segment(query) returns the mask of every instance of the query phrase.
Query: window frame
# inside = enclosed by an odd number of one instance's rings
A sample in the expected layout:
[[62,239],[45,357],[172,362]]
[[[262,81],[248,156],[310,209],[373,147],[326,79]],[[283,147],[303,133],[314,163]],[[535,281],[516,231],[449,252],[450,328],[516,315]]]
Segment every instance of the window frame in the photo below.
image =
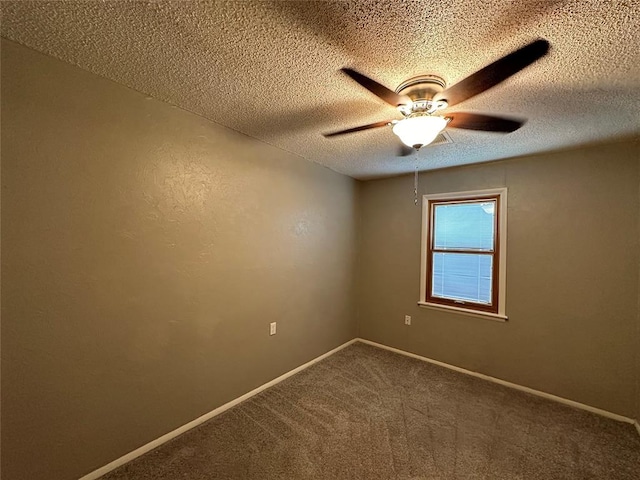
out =
[[[423,195],[421,257],[421,277],[419,306],[446,310],[503,321],[507,320],[505,309],[506,303],[506,244],[507,204],[507,187],[490,189],[436,194]],[[491,305],[465,301],[435,297],[431,294],[431,290],[433,261],[432,262],[434,236],[432,230],[432,224],[436,206],[442,204],[467,203],[474,203],[485,200],[496,200],[494,247],[492,252],[478,251],[468,249],[442,250],[447,253],[476,254],[489,254],[493,257],[492,274],[492,301]],[[440,250],[435,248],[436,253]]]

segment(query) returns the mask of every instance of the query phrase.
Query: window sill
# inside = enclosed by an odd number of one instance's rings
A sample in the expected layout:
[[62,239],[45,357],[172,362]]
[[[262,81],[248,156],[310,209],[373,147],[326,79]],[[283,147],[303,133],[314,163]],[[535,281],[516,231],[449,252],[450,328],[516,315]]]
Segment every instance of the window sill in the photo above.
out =
[[418,304],[420,307],[433,309],[445,311],[451,313],[456,313],[469,316],[482,318],[495,321],[502,322],[506,322],[509,318],[505,315],[497,314],[486,312],[482,312],[463,308],[425,302],[419,301]]

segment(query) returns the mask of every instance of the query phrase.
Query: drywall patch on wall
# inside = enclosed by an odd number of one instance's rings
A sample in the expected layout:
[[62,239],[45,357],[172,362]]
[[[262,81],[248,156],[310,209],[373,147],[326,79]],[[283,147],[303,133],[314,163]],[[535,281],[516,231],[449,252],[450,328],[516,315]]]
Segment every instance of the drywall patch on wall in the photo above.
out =
[[[354,285],[356,181],[186,112],[151,99],[108,80],[10,42],[2,40],[2,266],[3,270],[2,335],[2,470],[7,478],[60,480],[79,477],[355,337]],[[271,321],[278,321],[278,335],[268,336]]]

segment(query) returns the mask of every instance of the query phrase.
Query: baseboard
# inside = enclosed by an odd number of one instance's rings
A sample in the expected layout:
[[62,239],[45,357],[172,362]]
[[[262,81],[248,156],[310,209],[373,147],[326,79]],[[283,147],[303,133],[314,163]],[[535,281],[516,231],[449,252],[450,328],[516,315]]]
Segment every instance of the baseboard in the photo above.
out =
[[511,388],[522,391],[619,421],[634,424],[640,435],[640,424],[636,420],[561,397],[469,370],[368,340],[360,338],[355,338],[276,378],[237,398],[154,440],[113,461],[106,465],[83,476],[78,480],[95,480],[115,469],[154,449],[176,437],[220,414],[236,405],[277,384],[316,363],[326,358],[356,342],[360,342],[433,364]]
[[452,365],[425,357],[392,347],[374,342],[366,339],[358,338],[357,341],[400,354],[424,361],[452,370],[479,378],[498,384],[554,401],[606,417],[618,421],[634,424],[640,433],[640,428],[635,420],[627,417],[571,400],[551,394],[513,383],[483,374]]
[[240,403],[277,384],[314,364],[328,357],[350,345],[356,342],[359,339],[353,339],[314,359],[268,382],[245,394],[219,407],[172,431],[144,445],[98,469],[91,472],[83,476],[78,480],[95,480],[109,472],[156,448],[170,440],[207,421]]

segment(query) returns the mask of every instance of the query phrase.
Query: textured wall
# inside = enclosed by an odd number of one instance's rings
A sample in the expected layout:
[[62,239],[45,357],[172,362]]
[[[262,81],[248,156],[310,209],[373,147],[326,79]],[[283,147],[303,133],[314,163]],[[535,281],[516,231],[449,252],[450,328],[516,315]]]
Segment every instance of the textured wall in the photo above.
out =
[[[638,266],[639,271],[638,305],[637,330],[636,332],[637,336],[636,359],[636,407],[635,418],[638,425],[636,426],[640,426],[640,260]],[[640,219],[640,178],[639,183],[638,215]],[[637,159],[640,171],[640,154],[638,154]],[[638,237],[640,237],[640,226],[639,224],[638,233]],[[637,148],[640,150],[640,141],[639,139]]]
[[[362,188],[362,218],[359,278],[359,317],[361,337],[625,415],[634,416],[636,324],[638,304],[638,267],[639,255],[638,216],[639,152],[637,143],[627,142],[429,173],[420,176],[420,194],[436,193],[508,186],[507,301],[507,324],[418,307],[420,264],[421,209],[413,205],[413,176],[405,176],[365,183]],[[413,315],[413,326],[404,326],[404,314]]]
[[[354,337],[353,292],[356,181],[329,170],[54,59],[4,40],[2,44],[2,301],[2,471],[6,480],[75,479]],[[268,337],[268,323],[278,320],[278,335]]]

